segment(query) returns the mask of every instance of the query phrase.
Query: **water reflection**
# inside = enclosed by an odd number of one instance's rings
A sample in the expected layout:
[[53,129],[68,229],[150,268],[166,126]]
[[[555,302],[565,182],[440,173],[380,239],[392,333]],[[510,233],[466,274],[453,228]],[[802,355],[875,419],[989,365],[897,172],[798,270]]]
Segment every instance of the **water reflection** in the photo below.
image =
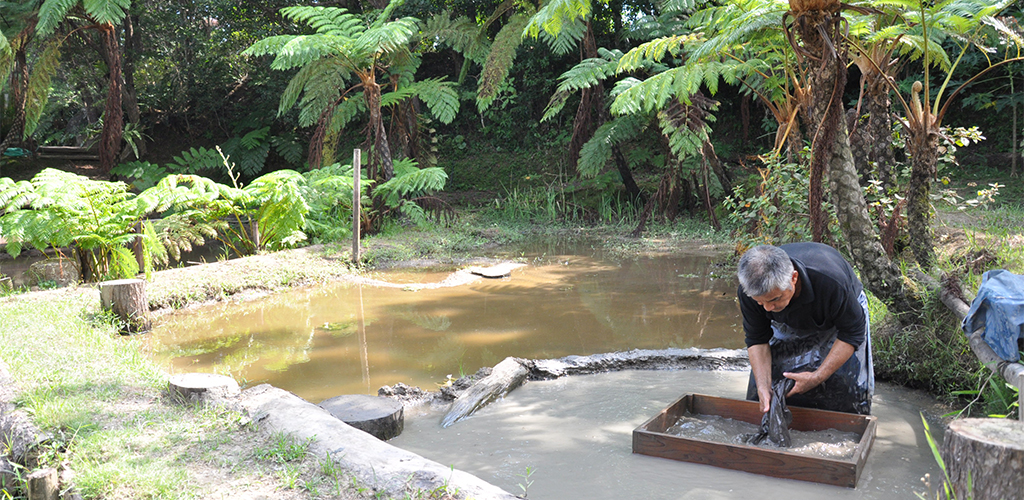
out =
[[[431,289],[379,287],[341,283],[307,288],[242,304],[221,304],[167,316],[150,335],[141,337],[156,358],[166,361],[174,372],[195,371],[225,373],[250,383],[267,382],[315,402],[344,393],[375,393],[378,387],[401,382],[431,390],[449,374],[456,376],[498,363],[506,357],[549,358],[642,348],[691,347],[742,347],[734,277],[717,263],[724,256],[654,257],[618,260],[591,249],[550,247],[514,254],[528,260],[529,265],[514,271],[508,279],[478,281],[457,287]],[[399,283],[438,282],[451,269],[377,274],[376,278]]]

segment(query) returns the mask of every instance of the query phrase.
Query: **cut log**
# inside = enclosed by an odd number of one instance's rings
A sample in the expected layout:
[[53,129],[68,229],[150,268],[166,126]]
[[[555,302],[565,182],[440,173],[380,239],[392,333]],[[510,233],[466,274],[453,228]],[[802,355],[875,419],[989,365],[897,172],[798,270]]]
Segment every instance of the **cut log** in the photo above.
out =
[[364,395],[342,395],[322,401],[319,405],[336,418],[381,440],[385,441],[400,435],[404,428],[404,408],[401,402],[389,398]]
[[139,279],[124,279],[118,280],[106,281],[99,283],[101,302],[101,307],[105,310],[110,310],[124,322],[122,330],[128,333],[136,333],[148,331],[152,323],[149,312],[149,305],[145,288],[145,280]]
[[58,475],[56,469],[52,468],[48,468],[35,471],[27,475],[27,496],[29,500],[58,500]]
[[442,420],[442,426],[447,427],[469,416],[473,413],[496,399],[502,397],[525,382],[530,370],[516,358],[509,357],[495,366],[491,374],[479,380],[458,397]]
[[942,446],[942,455],[955,499],[1000,500],[1024,498],[1024,423],[1008,419],[986,418],[968,418],[953,421],[947,429]]
[[525,266],[527,264],[517,263],[511,263],[507,262],[484,268],[478,267],[474,267],[469,270],[471,274],[478,275],[487,278],[500,278],[509,276],[512,270]]
[[238,396],[241,392],[238,383],[231,377],[224,375],[204,373],[188,373],[172,376],[169,381],[168,386],[169,391],[177,401],[187,404],[199,404],[218,403],[228,398]]

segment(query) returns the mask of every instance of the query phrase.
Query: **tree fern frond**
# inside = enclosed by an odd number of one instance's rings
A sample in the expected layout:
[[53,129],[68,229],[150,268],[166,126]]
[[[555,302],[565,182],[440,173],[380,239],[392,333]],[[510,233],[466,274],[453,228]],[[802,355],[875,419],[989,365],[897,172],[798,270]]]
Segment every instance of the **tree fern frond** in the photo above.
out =
[[336,107],[334,112],[331,117],[330,128],[331,132],[339,132],[347,126],[347,124],[357,116],[367,110],[364,99],[345,99]]
[[529,20],[522,33],[536,38],[541,31],[557,36],[567,24],[578,19],[587,18],[592,12],[591,0],[549,0]]
[[51,87],[51,82],[60,64],[60,43],[56,39],[46,45],[42,53],[34,65],[29,80],[25,104],[26,120],[24,131],[24,138],[29,137],[36,129],[49,98],[49,94]]
[[82,0],[82,4],[86,12],[91,18],[99,23],[109,23],[115,25],[119,24],[124,18],[131,5],[131,0]]
[[612,51],[603,50],[599,52],[603,57],[585,59],[562,74],[559,78],[560,82],[558,87],[559,91],[571,92],[594,86],[615,75],[618,62],[622,55],[621,51],[616,50]]
[[612,148],[626,141],[636,138],[646,128],[648,117],[639,115],[627,115],[614,118],[604,123],[596,130],[591,138],[581,148],[577,165],[577,170],[582,177],[589,178],[597,176],[612,157]]
[[445,81],[441,78],[430,78],[415,82],[412,86],[419,97],[428,107],[434,117],[444,124],[452,123],[458,112],[460,103],[454,82]]
[[355,44],[360,47],[367,53],[373,53],[377,52],[388,53],[407,47],[414,34],[419,31],[419,19],[407,17],[386,23],[378,27],[367,30],[357,37]]
[[409,196],[416,196],[432,193],[443,189],[449,176],[439,167],[432,167],[420,169],[416,168],[404,168],[396,162],[395,177],[386,182],[380,184],[375,188],[375,193],[383,198],[388,207],[397,207],[403,198]]
[[480,112],[486,110],[497,96],[498,91],[508,74],[516,55],[516,51],[521,44],[521,35],[523,28],[529,20],[528,16],[520,13],[512,16],[509,20],[496,35],[480,78],[477,95],[477,104]]
[[355,37],[366,28],[358,17],[350,14],[345,8],[316,6],[291,6],[280,9],[283,18],[299,23],[303,23],[315,29],[318,34],[326,34],[337,36]]
[[440,14],[433,16],[426,21],[421,37],[431,43],[444,43],[474,62],[482,65],[486,60],[490,47],[490,42],[485,36],[481,36],[480,27],[464,15],[452,20],[448,11],[444,11]]
[[382,108],[396,105],[417,94],[417,91],[415,87],[410,85],[402,87],[390,92],[384,93],[381,96],[381,102],[380,104]]
[[38,22],[36,26],[36,33],[41,37],[45,37],[52,33],[56,28],[64,19],[69,11],[79,3],[79,0],[46,0],[40,5],[38,15]]
[[586,34],[587,26],[582,18],[576,18],[569,21],[561,26],[561,28],[557,34],[552,34],[546,31],[540,33],[539,38],[547,44],[556,55],[564,55],[574,50]]
[[549,102],[545,108],[544,113],[540,121],[543,122],[557,115],[563,108],[568,99],[571,94],[570,92],[563,90],[557,90],[550,99]]
[[710,132],[709,122],[715,120],[710,112],[717,107],[717,102],[711,100],[700,94],[694,94],[693,103],[689,104],[677,100],[672,102],[667,108],[658,113],[659,124],[663,133],[668,139],[670,149],[677,157],[681,158],[699,153]]
[[638,83],[630,85],[615,97],[611,108],[612,114],[633,114],[662,108],[672,98],[685,99],[700,90],[700,86],[704,79],[705,67],[701,65],[689,65],[684,67],[674,68],[652,76]]
[[282,95],[278,106],[278,117],[286,114],[295,104],[308,86],[310,93],[323,100],[318,113],[323,111],[327,104],[336,100],[339,94],[339,89],[345,88],[345,82],[352,76],[347,68],[336,63],[333,59],[324,58],[312,62],[304,66],[293,76]]
[[263,242],[267,248],[276,249],[288,246],[285,241],[296,241],[297,236],[295,233],[305,226],[305,216],[310,210],[302,195],[302,186],[306,179],[297,172],[290,170],[277,170],[256,179],[244,189],[259,206],[256,213]]
[[680,51],[683,44],[694,38],[695,34],[688,34],[684,35],[678,35],[657,39],[640,45],[632,49],[623,56],[619,61],[617,69],[618,72],[629,72],[647,66],[649,62],[657,62],[664,58],[666,54],[677,55]]

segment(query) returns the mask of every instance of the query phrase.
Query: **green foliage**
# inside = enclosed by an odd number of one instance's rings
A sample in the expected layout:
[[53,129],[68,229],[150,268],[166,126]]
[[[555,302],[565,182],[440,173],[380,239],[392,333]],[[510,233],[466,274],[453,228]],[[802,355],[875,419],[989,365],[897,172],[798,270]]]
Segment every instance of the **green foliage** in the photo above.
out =
[[605,123],[595,131],[593,136],[585,143],[581,149],[577,166],[577,170],[582,177],[594,177],[602,171],[607,163],[612,157],[612,148],[626,142],[637,138],[647,129],[649,120],[646,116],[639,115],[628,115],[618,117]]
[[241,137],[236,136],[225,142],[222,146],[223,154],[228,157],[237,171],[234,172],[245,178],[253,178],[263,170],[271,145],[268,139],[269,127],[264,127],[249,132]]
[[292,170],[279,170],[260,177],[244,188],[250,195],[253,203],[258,207],[252,216],[258,224],[262,246],[271,250],[296,246],[305,240],[306,236],[302,231],[306,224],[305,217],[310,210],[302,195],[301,186],[305,181],[302,175]]
[[128,248],[136,239],[135,225],[155,207],[151,199],[133,196],[125,183],[90,180],[84,176],[53,169],[45,169],[28,182],[15,183],[7,179],[0,179],[0,200],[4,201],[2,208],[4,213],[0,218],[0,233],[8,240],[6,251],[16,257],[26,244],[43,251],[49,247],[60,249],[73,244],[87,259],[92,278],[98,280],[133,276],[140,271],[134,257]]
[[166,169],[156,164],[146,161],[132,161],[117,165],[111,169],[111,174],[126,180],[132,189],[142,191],[155,185],[161,179],[165,177],[168,173]]
[[[805,166],[783,162],[779,157],[768,161],[744,182],[736,184],[733,194],[727,197],[722,204],[727,213],[727,219],[736,229],[736,235],[745,246],[753,246],[759,244],[776,244],[810,240],[810,230],[807,212],[809,181]],[[834,208],[826,201],[824,206],[830,221],[835,221]],[[839,238],[837,222],[830,222],[828,227],[833,228],[832,238]]]
[[213,171],[221,169],[223,162],[222,158],[215,149],[208,149],[204,147],[197,148],[193,147],[188,150],[183,152],[179,155],[173,157],[173,161],[167,164],[167,169],[172,172],[179,173],[192,174],[204,171]]
[[42,53],[33,66],[33,70],[30,75],[25,104],[26,120],[24,132],[24,137],[28,138],[36,129],[48,100],[51,89],[51,82],[60,64],[60,43],[55,40],[46,45]]
[[482,73],[477,92],[477,105],[480,112],[484,111],[493,103],[508,75],[513,62],[516,56],[516,51],[521,43],[521,36],[524,28],[530,20],[529,15],[522,13],[514,14],[496,35]]
[[[341,165],[337,163],[304,173],[305,182],[302,186],[302,195],[310,209],[306,219],[305,231],[312,241],[339,241],[351,235],[351,227],[353,196],[353,170],[351,165]],[[366,186],[373,183],[366,179],[361,179],[361,190],[365,192]]]

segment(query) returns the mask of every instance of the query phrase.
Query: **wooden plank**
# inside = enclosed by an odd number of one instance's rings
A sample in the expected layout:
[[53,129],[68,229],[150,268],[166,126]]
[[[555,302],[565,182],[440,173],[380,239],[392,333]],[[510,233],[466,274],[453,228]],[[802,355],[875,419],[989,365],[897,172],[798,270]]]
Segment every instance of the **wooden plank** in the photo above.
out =
[[713,442],[666,434],[667,429],[683,414],[715,415],[760,425],[761,414],[758,402],[737,400],[694,394],[683,396],[633,431],[633,452],[648,455],[789,479],[794,479],[855,488],[873,442],[876,429],[876,417],[796,407],[791,407],[794,418],[791,428],[804,431],[820,431],[830,429],[860,434],[860,439],[853,456],[849,460],[809,456],[786,450],[768,449],[754,446]]
[[512,270],[525,266],[527,264],[507,262],[484,268],[478,267],[469,268],[470,273],[487,278],[499,278],[509,276]]

